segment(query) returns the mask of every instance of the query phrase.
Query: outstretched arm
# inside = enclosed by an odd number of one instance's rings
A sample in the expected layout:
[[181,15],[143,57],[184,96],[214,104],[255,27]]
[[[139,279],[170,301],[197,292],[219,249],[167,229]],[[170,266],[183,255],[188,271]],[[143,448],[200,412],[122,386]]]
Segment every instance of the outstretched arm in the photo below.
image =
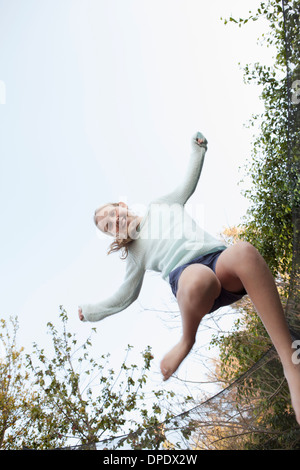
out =
[[174,204],[176,203],[184,205],[194,192],[197,186],[198,182],[202,169],[205,155],[207,148],[207,141],[205,137],[199,132],[195,133],[191,140],[191,152],[189,164],[184,178],[180,185],[174,190],[170,193],[163,196],[158,199],[159,202],[165,202],[170,204]]
[[125,309],[137,299],[142,286],[144,274],[144,270],[137,267],[133,261],[130,261],[127,266],[125,278],[122,284],[116,293],[103,301],[93,304],[86,304],[78,306],[80,320],[94,322],[99,321],[109,316],[119,312]]

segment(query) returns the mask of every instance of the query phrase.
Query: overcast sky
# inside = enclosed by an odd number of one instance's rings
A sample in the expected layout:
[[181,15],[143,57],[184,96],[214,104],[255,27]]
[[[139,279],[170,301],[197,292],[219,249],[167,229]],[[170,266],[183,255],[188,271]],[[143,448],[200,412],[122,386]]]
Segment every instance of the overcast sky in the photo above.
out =
[[[244,85],[241,64],[270,60],[270,51],[256,44],[265,24],[249,22],[243,29],[233,25],[224,26],[221,16],[244,17],[259,1],[215,0],[209,1],[190,0],[0,0],[0,81],[5,87],[5,98],[0,105],[0,153],[1,261],[0,266],[1,318],[18,315],[20,322],[19,343],[43,342],[47,321],[57,321],[59,305],[63,305],[71,318],[72,329],[85,336],[93,325],[77,321],[77,304],[101,300],[116,290],[122,281],[125,266],[116,255],[105,256],[109,240],[98,236],[92,220],[95,208],[107,201],[125,200],[128,204],[142,209],[155,197],[172,189],[180,182],[189,158],[191,136],[199,129],[208,139],[208,152],[197,190],[190,200],[190,206],[203,205],[201,224],[216,237],[227,226],[238,225],[248,206],[237,183],[244,175],[239,169],[250,155],[251,132],[243,127],[251,115],[261,110],[258,87]],[[153,312],[141,312],[141,306],[155,309],[170,298],[169,285],[149,274],[145,279],[140,300],[126,311],[98,323],[99,353],[123,351],[128,342],[140,349],[150,343],[157,352],[155,359],[157,368],[163,352],[173,346],[174,338]]]

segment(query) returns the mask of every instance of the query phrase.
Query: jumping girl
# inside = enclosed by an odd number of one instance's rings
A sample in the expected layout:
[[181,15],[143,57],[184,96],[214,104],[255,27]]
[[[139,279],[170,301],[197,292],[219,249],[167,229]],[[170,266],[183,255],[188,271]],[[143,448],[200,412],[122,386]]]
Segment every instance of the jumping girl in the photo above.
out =
[[96,304],[80,305],[79,310],[79,320],[95,322],[125,309],[136,300],[141,289],[145,272],[149,270],[160,272],[163,279],[168,281],[177,300],[182,318],[182,338],[161,361],[161,370],[164,380],[169,379],[193,347],[198,327],[204,316],[223,306],[231,304],[247,294],[252,301],[279,355],[289,387],[297,421],[300,425],[300,365],[292,362],[292,341],[276,286],[270,270],[262,257],[252,245],[242,241],[230,247],[226,247],[199,227],[185,210],[185,204],[195,190],[200,176],[207,147],[207,139],[199,132],[193,136],[191,144],[192,150],[186,175],[181,184],[171,193],[151,202],[144,217],[140,217],[130,211],[125,203],[113,204],[109,203],[96,210],[94,218],[96,225],[101,231],[115,238],[108,253],[121,250],[123,258],[127,258],[127,267],[124,282],[113,296]]

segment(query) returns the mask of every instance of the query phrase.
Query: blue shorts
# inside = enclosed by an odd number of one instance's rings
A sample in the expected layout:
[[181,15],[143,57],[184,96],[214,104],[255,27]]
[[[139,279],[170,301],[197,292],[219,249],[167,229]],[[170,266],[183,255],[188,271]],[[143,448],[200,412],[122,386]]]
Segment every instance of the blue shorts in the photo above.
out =
[[[183,270],[190,265],[195,264],[201,264],[207,266],[215,272],[215,268],[217,260],[220,255],[224,250],[220,250],[213,253],[201,256],[177,268],[170,272],[169,277],[169,282],[173,293],[175,297],[177,293],[178,285],[179,278]],[[219,296],[215,301],[213,306],[208,313],[211,313],[221,307],[229,305],[241,299],[247,293],[244,288],[243,291],[239,293],[233,293],[227,290],[222,287],[221,292]]]

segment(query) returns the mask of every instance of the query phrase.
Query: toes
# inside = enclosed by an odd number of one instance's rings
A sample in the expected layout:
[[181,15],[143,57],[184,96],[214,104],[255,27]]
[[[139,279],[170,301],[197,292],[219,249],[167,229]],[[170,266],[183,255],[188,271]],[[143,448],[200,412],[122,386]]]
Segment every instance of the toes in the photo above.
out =
[[170,376],[170,371],[165,367],[163,363],[161,363],[160,370],[161,368],[161,372],[163,376],[163,380],[166,381]]
[[167,371],[162,373],[163,375],[163,381],[167,381],[171,376],[172,374],[170,372]]

